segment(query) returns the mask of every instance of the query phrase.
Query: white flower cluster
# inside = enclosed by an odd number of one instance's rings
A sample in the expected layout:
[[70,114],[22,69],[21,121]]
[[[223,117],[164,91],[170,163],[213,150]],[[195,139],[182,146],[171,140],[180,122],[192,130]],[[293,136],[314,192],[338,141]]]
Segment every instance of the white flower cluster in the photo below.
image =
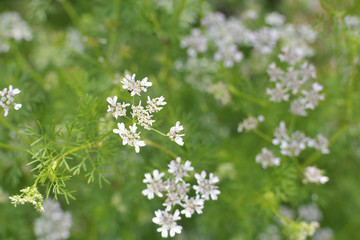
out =
[[[111,113],[114,118],[123,117],[133,121],[128,130],[123,122],[117,124],[118,128],[113,130],[113,132],[121,137],[123,145],[134,146],[136,153],[139,153],[141,147],[146,146],[145,142],[140,139],[140,132],[137,132],[137,124],[148,130],[152,130],[152,125],[156,121],[152,119],[153,115],[151,114],[161,111],[163,106],[167,104],[163,96],[153,99],[147,96],[147,104],[145,107],[141,105],[141,101],[136,105],[124,102],[118,102],[118,97],[114,96],[113,98],[109,97],[107,98],[108,106],[107,112]],[[147,92],[148,87],[152,86],[152,83],[148,81],[147,77],[141,80],[135,80],[135,74],[131,75],[126,75],[121,82],[123,85],[123,89],[127,89],[132,97],[136,95],[141,96],[141,92]],[[171,140],[182,146],[184,143],[182,137],[185,135],[180,133],[183,129],[178,120],[173,128],[172,126],[167,136]],[[127,107],[131,106],[131,118],[127,116]]]
[[356,16],[350,15],[348,15],[344,17],[344,21],[347,27],[348,28],[353,30],[356,35],[359,35],[360,33],[360,18]]
[[261,153],[257,155],[256,155],[255,159],[257,163],[261,164],[264,169],[268,167],[269,166],[280,166],[280,163],[281,159],[277,157],[275,157],[274,153],[266,148],[263,148]]
[[44,211],[41,217],[35,220],[34,227],[35,236],[36,235],[38,240],[64,240],[70,238],[70,229],[73,223],[72,220],[72,216],[70,212],[64,212],[61,208],[60,203],[56,201],[52,201],[50,200],[44,203]]
[[19,110],[22,106],[22,104],[20,104],[14,103],[15,99],[13,97],[21,92],[19,89],[15,88],[14,90],[12,85],[10,85],[9,88],[5,88],[1,91],[0,92],[0,106],[3,108],[4,112],[4,114],[5,118],[8,114],[11,105],[12,107],[12,104],[15,110]]
[[4,12],[0,14],[0,53],[3,52],[8,52],[10,49],[10,44],[8,40],[13,39],[18,42],[23,40],[27,41],[31,41],[33,37],[32,33],[28,25],[21,17],[17,12]]
[[[328,148],[329,142],[326,137],[320,134],[314,139],[308,137],[303,133],[299,131],[296,131],[290,135],[289,135],[284,121],[281,121],[279,125],[274,132],[274,137],[272,143],[280,146],[280,153],[285,156],[294,157],[298,157],[302,151],[308,147],[313,148],[319,151],[323,154],[331,153]],[[256,162],[262,165],[263,168],[267,168],[269,166],[279,166],[281,159],[277,157],[275,157],[274,153],[266,148],[263,148],[261,153],[256,156]],[[322,171],[313,166],[308,166],[305,171],[303,183],[325,183],[330,179],[327,177],[322,175]]]
[[[153,171],[153,175],[146,173],[143,182],[148,186],[141,193],[149,199],[153,199],[155,195],[166,198],[163,204],[165,210],[158,209],[155,213],[155,217],[151,220],[160,226],[157,230],[163,238],[167,238],[169,235],[174,238],[175,234],[180,234],[182,230],[182,226],[178,225],[176,221],[181,220],[180,214],[184,214],[186,218],[190,218],[195,212],[202,215],[202,210],[204,207],[204,202],[207,200],[217,200],[217,196],[220,192],[215,184],[219,182],[219,179],[210,172],[208,180],[206,177],[206,172],[202,170],[201,174],[195,173],[195,177],[197,181],[197,185],[192,186],[195,191],[196,195],[191,197],[189,194],[191,185],[185,181],[185,177],[190,177],[189,173],[195,169],[191,166],[191,163],[188,159],[183,165],[181,162],[181,158],[177,156],[176,160],[172,160],[168,166],[169,167],[168,171],[172,176],[166,180],[162,180],[166,173],[160,172],[157,169]],[[177,208],[182,207],[181,211]]]
[[290,108],[290,112],[296,115],[303,116],[307,115],[306,109],[314,110],[320,100],[324,100],[324,95],[320,93],[323,89],[323,86],[316,82],[312,83],[308,80],[312,79],[316,79],[316,71],[315,67],[307,62],[303,62],[300,66],[299,62],[303,57],[300,50],[295,48],[286,48],[282,48],[282,54],[277,55],[281,62],[287,62],[290,66],[285,71],[278,67],[274,62],[269,65],[267,72],[270,77],[270,81],[275,83],[275,88],[267,88],[266,92],[270,97],[270,101],[277,102],[286,101],[290,101],[290,95],[293,95],[293,99]]
[[328,148],[329,142],[322,134],[318,134],[315,140],[305,136],[305,134],[299,131],[295,131],[291,136],[289,135],[284,121],[281,121],[279,125],[274,132],[274,138],[272,141],[274,145],[280,145],[281,153],[283,155],[292,157],[295,156],[295,157],[299,156],[302,151],[308,147],[315,148],[313,149],[320,150],[323,154],[327,154],[330,152]]
[[307,166],[305,170],[303,182],[306,183],[319,183],[324,184],[329,181],[329,179],[328,177],[323,175],[323,170],[321,170],[313,166],[309,166],[308,168]]
[[321,221],[323,216],[321,211],[315,203],[308,203],[310,204],[302,205],[298,208],[298,211],[299,217],[307,222],[317,221],[317,222]]
[[231,95],[228,90],[227,85],[223,82],[221,81],[214,84],[209,84],[207,90],[207,92],[213,94],[215,99],[219,100],[220,101],[222,105],[227,105],[231,100]]
[[248,118],[243,120],[243,122],[239,123],[237,130],[239,133],[243,131],[244,129],[247,132],[253,130],[257,128],[259,122],[263,122],[265,120],[264,116],[260,115],[256,118],[252,116],[248,117]]

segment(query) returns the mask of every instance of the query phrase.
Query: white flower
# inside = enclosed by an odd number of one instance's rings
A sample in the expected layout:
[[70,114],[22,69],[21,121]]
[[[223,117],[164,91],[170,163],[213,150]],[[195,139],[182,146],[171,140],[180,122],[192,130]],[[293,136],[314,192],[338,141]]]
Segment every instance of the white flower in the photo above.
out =
[[284,47],[280,50],[284,53],[283,54],[279,54],[278,57],[279,58],[281,62],[286,62],[290,64],[291,65],[295,65],[300,59],[301,61],[302,56],[301,51],[299,48],[294,48]]
[[72,220],[72,216],[70,212],[64,212],[61,208],[60,204],[56,201],[52,201],[50,200],[44,203],[44,211],[41,216],[41,217],[36,219],[34,225],[34,231],[36,236],[38,240],[62,240],[70,238],[70,229],[73,223]]
[[300,66],[300,67],[299,73],[301,77],[302,76],[304,82],[310,79],[315,79],[317,77],[316,73],[316,69],[314,65],[310,64],[307,61]]
[[23,41],[21,40],[31,41],[33,37],[33,36],[30,29],[28,25],[21,17],[17,12],[3,12],[0,16],[0,34],[6,38],[11,38],[16,40],[17,41]]
[[318,207],[315,203],[311,203],[306,205],[301,205],[298,210],[300,218],[306,221],[306,222],[319,221],[322,219],[322,213]]
[[220,101],[222,105],[227,105],[231,100],[231,96],[228,90],[227,85],[223,82],[221,81],[214,84],[209,84],[206,90],[208,91],[206,92],[213,94],[215,98],[216,99]]
[[174,214],[170,214],[170,213],[166,211],[159,210],[154,212],[156,216],[151,220],[156,224],[160,225],[162,226],[156,230],[162,234],[160,235],[164,238],[168,238],[169,232],[171,237],[174,237],[176,233],[180,234],[182,230],[182,226],[177,225],[177,221],[181,219],[179,210],[175,210]]
[[[243,131],[245,129],[247,132],[257,128],[259,120],[259,119],[251,116],[246,119],[243,120],[243,122],[239,123],[237,130],[239,133]],[[258,118],[262,119],[264,118],[260,116]]]
[[172,160],[168,166],[169,168],[168,172],[175,176],[176,182],[180,180],[183,180],[184,177],[188,177],[189,176],[188,171],[192,171],[195,169],[191,166],[191,162],[188,160],[184,163],[186,164],[181,164],[181,158],[177,156],[176,160]]
[[187,54],[191,57],[195,57],[197,56],[197,52],[205,52],[207,49],[207,38],[204,36],[202,34],[200,30],[200,29],[195,28],[191,30],[191,35],[188,36],[181,40],[181,47],[184,48],[188,47]]
[[272,12],[272,13],[266,15],[265,18],[265,23],[272,26],[280,26],[284,24],[285,22],[285,17],[282,15],[276,12]]
[[168,132],[167,135],[171,141],[173,141],[177,143],[178,145],[183,146],[184,144],[182,137],[186,135],[184,134],[178,134],[183,130],[183,126],[181,126],[179,121],[177,121],[175,126],[170,128],[169,134]]
[[302,98],[297,98],[291,102],[290,108],[290,112],[296,115],[303,116],[307,116],[306,107],[307,102],[306,99]]
[[304,178],[303,182],[306,183],[319,183],[324,184],[329,181],[329,178],[327,176],[323,176],[322,173],[323,171],[313,166],[308,166],[310,167],[307,167],[304,174]]
[[145,146],[146,146],[145,142],[140,140],[140,136],[138,135],[141,133],[136,133],[137,128],[135,123],[131,126],[129,127],[130,131],[126,129],[124,123],[118,123],[118,129],[113,129],[113,132],[117,134],[119,134],[123,141],[123,145],[125,145],[134,146],[135,148],[136,153],[139,153],[140,149],[140,147]]
[[107,102],[109,103],[107,112],[112,112],[113,117],[117,118],[116,119],[120,116],[126,116],[126,107],[129,106],[130,106],[130,104],[123,102],[122,104],[117,102],[118,97],[116,96],[115,95],[113,99],[110,97],[107,98]]
[[267,88],[266,91],[267,94],[270,95],[270,101],[277,102],[281,102],[282,100],[287,101],[288,101],[290,96],[291,95],[287,94],[288,89],[284,88],[280,83],[276,83],[275,87],[276,88],[272,89]]
[[243,59],[243,55],[242,52],[238,51],[237,46],[234,44],[226,44],[228,45],[220,46],[214,56],[214,59],[217,61],[223,61],[225,67],[229,68],[233,67],[234,63],[235,62],[239,62]]
[[183,182],[184,181],[177,182],[172,179],[170,181],[170,179],[165,182],[165,187],[167,192],[166,195],[167,197],[162,205],[166,207],[166,211],[170,211],[172,207],[178,204],[181,204],[181,200],[182,202],[187,196],[188,191],[189,193],[190,188],[190,184]]
[[316,138],[317,139],[309,139],[308,142],[308,146],[311,147],[316,148],[314,149],[320,150],[322,154],[326,154],[330,153],[329,148],[328,150],[329,141],[326,137],[321,134],[318,134]]
[[320,230],[319,228],[313,238],[313,240],[333,240],[334,238],[334,233],[332,229],[330,228],[320,228]]
[[261,153],[257,155],[255,159],[257,163],[259,163],[261,164],[263,168],[267,168],[269,166],[279,166],[280,164],[280,158],[275,157],[272,151],[268,150],[267,148],[263,148]]
[[278,128],[275,129],[274,134],[274,139],[272,141],[273,144],[276,145],[277,145],[285,141],[288,141],[289,139],[289,137],[287,133],[287,129],[284,121],[281,121]]
[[185,215],[185,217],[190,218],[196,211],[198,214],[202,214],[202,210],[204,207],[204,199],[201,199],[198,194],[196,197],[197,198],[191,197],[190,199],[187,195],[186,197],[181,205],[184,209],[180,213]]
[[273,63],[270,64],[268,68],[267,73],[268,73],[270,77],[270,81],[275,82],[282,79],[284,75],[284,71],[275,65],[277,64],[273,62]]
[[256,50],[263,54],[270,54],[275,46],[280,36],[279,36],[278,32],[274,29],[266,27],[264,27],[255,32],[251,40],[253,45],[255,49]]
[[323,88],[323,86],[316,82],[312,85],[312,90],[308,91],[304,90],[301,91],[308,103],[307,102],[306,108],[312,109],[312,110],[318,105],[318,101],[320,100],[324,100],[324,98],[325,98],[323,94],[319,94],[319,93]]
[[132,117],[137,119],[138,123],[139,124],[143,127],[148,130],[150,130],[152,125],[155,121],[155,120],[150,119],[154,116],[149,113],[142,105],[141,107],[141,101],[140,101],[138,106],[136,106],[132,105]]
[[206,172],[202,170],[201,174],[196,173],[195,176],[197,180],[198,185],[194,185],[193,187],[196,192],[196,194],[201,194],[201,198],[205,200],[209,200],[210,198],[209,199],[210,195],[212,200],[217,200],[217,195],[221,194],[220,193],[217,186],[213,185],[219,182],[219,178],[215,176],[211,172],[209,175],[209,179],[206,179]]
[[153,172],[153,178],[150,173],[147,173],[146,172],[144,181],[142,182],[147,184],[147,189],[143,190],[142,193],[143,195],[148,197],[148,199],[153,199],[155,194],[160,197],[163,197],[163,194],[161,192],[165,190],[165,186],[162,180],[162,177],[166,174],[162,173],[159,173],[159,172],[156,168]]
[[1,91],[0,92],[0,107],[2,107],[4,111],[4,115],[5,117],[7,116],[10,109],[10,107],[12,104],[15,110],[19,110],[22,106],[22,104],[20,104],[14,103],[15,99],[13,97],[21,92],[20,90],[16,88],[14,89],[12,85],[10,85],[9,88],[5,88]]
[[148,82],[148,78],[146,77],[142,80],[135,80],[135,74],[131,75],[133,76],[128,75],[124,76],[126,77],[120,82],[123,83],[123,88],[128,90],[130,92],[131,96],[134,96],[136,94],[140,96],[141,91],[147,92],[147,87],[153,86],[151,82]]
[[166,99],[162,96],[157,98],[151,99],[148,95],[147,99],[148,98],[147,104],[146,108],[149,113],[160,112],[158,111],[162,110],[162,107],[159,107],[167,104],[164,100]]
[[299,131],[295,131],[287,141],[282,141],[280,146],[281,150],[281,154],[292,157],[292,156],[296,156],[297,158],[303,149],[304,150],[306,147],[306,143],[308,142],[308,138],[305,135],[305,134]]

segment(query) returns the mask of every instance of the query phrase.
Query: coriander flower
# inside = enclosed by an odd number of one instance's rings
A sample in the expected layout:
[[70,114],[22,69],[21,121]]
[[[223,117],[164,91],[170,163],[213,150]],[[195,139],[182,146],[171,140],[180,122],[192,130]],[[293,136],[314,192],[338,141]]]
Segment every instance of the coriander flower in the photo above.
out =
[[319,221],[321,220],[323,216],[322,213],[318,207],[315,203],[311,203],[306,205],[301,205],[298,210],[300,218],[306,221],[306,222]]
[[173,141],[177,143],[178,145],[183,146],[184,144],[182,137],[186,135],[184,134],[178,134],[184,129],[183,126],[179,124],[181,123],[178,121],[177,121],[175,126],[170,128],[169,134],[168,132],[167,135],[171,141]]
[[275,129],[274,134],[274,139],[272,141],[273,144],[276,145],[277,145],[285,141],[288,141],[289,139],[289,137],[287,133],[287,129],[284,121],[281,121],[278,128]]
[[158,111],[162,110],[162,107],[159,107],[167,104],[164,100],[166,99],[163,96],[156,98],[151,99],[148,95],[147,99],[148,98],[147,104],[146,108],[149,113],[160,112]]
[[325,98],[323,94],[319,94],[319,93],[323,88],[323,86],[316,82],[312,85],[312,90],[309,91],[303,90],[302,93],[305,97],[308,103],[307,102],[306,108],[312,109],[312,110],[318,105],[318,101],[320,100],[324,100],[324,98]]
[[280,145],[281,150],[281,154],[292,157],[293,156],[294,156],[298,157],[302,150],[304,150],[308,141],[308,139],[305,135],[305,134],[299,131],[295,131],[287,141],[282,141]]
[[320,150],[322,154],[329,154],[330,152],[328,148],[329,142],[329,140],[321,134],[318,134],[316,138],[317,139],[309,139],[308,142],[308,146],[311,147],[315,148],[316,150]]
[[255,159],[257,163],[260,163],[264,169],[268,167],[269,166],[279,166],[280,164],[280,158],[275,157],[272,151],[268,150],[267,148],[263,148],[261,153],[257,155]]
[[150,130],[152,125],[155,121],[155,120],[150,119],[154,116],[149,113],[142,105],[141,107],[141,101],[140,101],[138,106],[136,106],[132,105],[132,117],[137,119],[139,125],[140,125],[145,128],[145,129]]
[[251,116],[246,119],[243,120],[243,122],[239,123],[237,130],[239,133],[243,131],[245,129],[246,132],[256,129],[258,125],[258,122],[262,122],[264,121],[264,117],[261,115],[259,115],[258,118],[253,117]]
[[284,53],[278,55],[278,59],[279,58],[281,62],[286,62],[290,64],[291,65],[295,65],[300,59],[301,61],[302,55],[299,48],[292,48],[284,47],[280,50]]
[[304,175],[303,183],[319,183],[324,184],[329,181],[329,178],[326,176],[322,175],[323,171],[313,166],[310,166],[306,168]]
[[195,57],[197,56],[197,52],[205,52],[207,49],[207,41],[208,41],[206,37],[202,35],[201,30],[197,28],[193,28],[191,32],[191,35],[190,35],[186,37],[181,40],[181,47],[184,48],[188,47],[187,54],[191,57]]
[[230,68],[234,66],[234,62],[240,62],[243,58],[243,53],[239,51],[238,50],[236,45],[234,44],[228,44],[224,46],[220,46],[214,56],[214,59],[217,61],[223,61],[225,67]]
[[165,186],[163,181],[162,178],[165,174],[166,173],[159,173],[159,172],[156,168],[153,172],[153,178],[150,173],[147,173],[146,172],[144,181],[142,182],[147,184],[147,189],[143,190],[142,193],[143,195],[148,197],[148,199],[153,199],[155,194],[160,197],[164,196],[163,195],[161,192],[165,190]]
[[142,80],[135,80],[135,74],[131,75],[133,76],[128,75],[124,76],[126,77],[120,82],[123,83],[123,88],[128,90],[130,92],[131,96],[134,96],[135,94],[140,96],[141,91],[147,92],[147,87],[153,86],[151,82],[148,82],[148,78],[146,77]]
[[190,199],[187,195],[186,197],[181,205],[184,209],[180,213],[185,215],[185,217],[190,218],[196,211],[198,214],[202,214],[203,213],[202,210],[204,207],[204,199],[201,199],[199,195],[197,195],[196,198],[192,197]]
[[267,94],[270,95],[270,101],[275,102],[281,102],[282,100],[287,101],[289,100],[290,95],[286,92],[289,90],[285,88],[282,84],[278,83],[276,83],[274,89],[271,89],[267,88],[266,91]]
[[282,79],[284,75],[284,71],[281,68],[277,67],[275,62],[272,62],[269,66],[267,72],[270,77],[270,81],[275,82]]
[[113,99],[110,97],[107,98],[107,102],[109,103],[107,112],[112,112],[113,117],[117,119],[120,116],[126,116],[126,107],[129,106],[130,106],[130,104],[123,102],[122,104],[117,102],[118,97],[116,96],[115,95]]
[[167,197],[162,205],[166,207],[166,211],[170,211],[172,207],[178,204],[180,205],[183,200],[187,197],[187,193],[189,192],[190,188],[190,184],[182,181],[178,182],[177,182],[172,179],[168,179],[165,183],[165,187],[167,192],[166,195]]
[[201,198],[208,201],[210,196],[212,200],[217,200],[217,195],[221,194],[220,193],[217,186],[213,185],[219,182],[219,178],[215,176],[211,172],[209,175],[209,179],[206,179],[206,172],[202,170],[201,174],[196,173],[195,176],[197,180],[198,185],[194,185],[193,187],[196,192],[196,194],[201,194]]
[[129,126],[130,131],[126,129],[124,123],[118,123],[118,129],[113,129],[113,132],[117,134],[121,137],[123,141],[123,145],[125,145],[134,146],[135,148],[136,153],[139,153],[140,149],[140,147],[146,146],[145,142],[140,140],[140,135],[139,137],[140,132],[138,133],[136,133],[137,127],[135,123],[134,122],[133,126]]
[[184,163],[186,164],[181,164],[181,158],[177,156],[176,160],[172,160],[168,166],[169,168],[168,172],[175,176],[176,182],[183,180],[184,177],[188,177],[189,176],[188,171],[192,171],[195,169],[191,166],[191,162],[188,160]]
[[285,17],[282,15],[276,12],[274,12],[267,14],[265,17],[265,23],[272,26],[282,26],[285,22]]
[[21,92],[19,89],[15,88],[14,90],[12,85],[10,85],[9,88],[5,88],[1,91],[0,92],[0,105],[3,109],[5,118],[7,116],[10,109],[10,106],[13,106],[15,110],[19,110],[22,106],[22,104],[20,104],[14,103],[15,99],[13,97]]
[[156,218],[155,216],[152,220],[155,224],[162,226],[156,230],[162,234],[160,235],[164,238],[168,238],[169,232],[171,237],[174,237],[176,233],[180,234],[182,230],[182,226],[177,225],[177,221],[181,219],[179,210],[175,210],[174,214],[172,214],[166,211],[158,210],[159,211],[155,211]]

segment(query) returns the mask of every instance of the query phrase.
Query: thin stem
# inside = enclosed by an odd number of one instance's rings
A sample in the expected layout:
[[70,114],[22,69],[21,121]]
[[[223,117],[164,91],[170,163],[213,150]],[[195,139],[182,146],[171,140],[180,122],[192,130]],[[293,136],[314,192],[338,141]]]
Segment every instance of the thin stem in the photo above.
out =
[[170,155],[171,157],[176,158],[177,156],[176,154],[160,145],[161,144],[158,144],[150,140],[145,140],[147,145],[149,145],[153,146],[166,153]]
[[167,137],[167,135],[153,128],[149,128],[152,130],[163,136]]
[[6,144],[0,142],[0,147],[3,148],[13,150],[27,152],[27,150],[22,148],[13,146]]
[[265,106],[267,105],[267,102],[263,100],[259,99],[245,93],[241,92],[234,87],[235,86],[229,85],[228,90],[234,95],[249,101],[257,104],[264,107]]
[[253,132],[260,137],[266,141],[272,143],[272,138],[270,136],[258,129],[254,129]]

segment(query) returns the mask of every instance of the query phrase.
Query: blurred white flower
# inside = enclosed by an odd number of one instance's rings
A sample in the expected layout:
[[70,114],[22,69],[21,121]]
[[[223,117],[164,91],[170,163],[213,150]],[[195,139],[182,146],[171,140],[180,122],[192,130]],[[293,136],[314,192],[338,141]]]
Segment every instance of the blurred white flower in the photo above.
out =
[[148,197],[148,199],[153,199],[155,194],[160,197],[164,196],[163,195],[161,192],[165,190],[165,186],[163,182],[162,177],[166,174],[162,173],[159,173],[159,172],[156,168],[153,172],[153,178],[150,173],[146,173],[145,176],[145,180],[144,178],[143,183],[146,183],[147,187],[147,189],[143,190],[142,193],[143,195]]
[[257,157],[255,158],[256,162],[261,164],[263,168],[267,168],[269,166],[279,166],[281,161],[280,158],[275,157],[275,156],[272,151],[268,150],[267,148],[263,148],[261,153],[255,156]]
[[329,181],[329,179],[328,177],[323,175],[323,171],[313,166],[309,166],[308,168],[307,166],[305,170],[303,182],[306,183],[319,183],[324,184]]
[[208,41],[206,37],[202,35],[201,30],[197,28],[193,28],[190,35],[182,39],[181,43],[181,47],[184,48],[188,48],[187,50],[187,54],[191,57],[196,57],[198,52],[205,52],[207,49],[207,41]]
[[64,212],[61,207],[58,201],[53,201],[50,199],[44,203],[44,211],[41,216],[41,217],[36,219],[34,225],[34,231],[36,236],[38,240],[62,240],[70,238],[70,229],[73,223],[72,220],[72,216],[70,212]]

